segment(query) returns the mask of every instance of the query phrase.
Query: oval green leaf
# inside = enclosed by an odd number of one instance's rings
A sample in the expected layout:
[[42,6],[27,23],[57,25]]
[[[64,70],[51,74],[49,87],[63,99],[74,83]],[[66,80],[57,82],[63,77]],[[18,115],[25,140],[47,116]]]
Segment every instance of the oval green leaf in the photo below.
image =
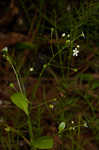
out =
[[24,111],[27,116],[29,115],[28,106],[29,101],[28,100],[25,96],[25,95],[19,92],[18,93],[14,93],[11,97],[12,102],[19,108]]
[[64,130],[65,126],[65,122],[61,122],[59,125],[58,130],[59,128],[59,133],[60,133]]
[[34,141],[34,147],[40,149],[51,149],[53,146],[53,138],[49,136],[43,136],[39,138]]

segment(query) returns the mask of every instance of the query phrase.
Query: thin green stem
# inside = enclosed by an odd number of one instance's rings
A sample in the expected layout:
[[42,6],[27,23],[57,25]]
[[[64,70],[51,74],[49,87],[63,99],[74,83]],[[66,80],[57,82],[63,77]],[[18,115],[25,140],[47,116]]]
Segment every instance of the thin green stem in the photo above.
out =
[[23,92],[21,86],[20,80],[19,79],[18,74],[11,60],[9,56],[7,56],[7,59],[11,65],[16,76],[16,77],[20,91],[22,94]]
[[[31,119],[29,115],[28,118],[27,122],[28,122],[28,127],[29,127],[29,135],[30,135],[31,150],[32,150],[32,148],[34,148],[33,144],[34,145],[34,136],[33,136],[33,131],[32,131],[32,123],[31,123]],[[35,149],[34,149],[35,150]]]

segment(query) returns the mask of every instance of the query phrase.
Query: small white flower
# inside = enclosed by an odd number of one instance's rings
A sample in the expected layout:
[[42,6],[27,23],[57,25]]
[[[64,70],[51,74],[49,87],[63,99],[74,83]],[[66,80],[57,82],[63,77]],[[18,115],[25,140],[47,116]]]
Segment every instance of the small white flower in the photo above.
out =
[[72,127],[72,130],[75,130],[75,127]]
[[68,39],[70,36],[70,34],[67,34]]
[[80,46],[78,45],[75,47],[80,48]]
[[29,70],[30,72],[34,71],[34,68],[32,66]]
[[73,56],[78,56],[79,51],[78,51],[76,47],[73,51]]
[[71,123],[74,124],[74,121],[72,119]]
[[61,36],[64,37],[67,35],[64,33],[63,32]]

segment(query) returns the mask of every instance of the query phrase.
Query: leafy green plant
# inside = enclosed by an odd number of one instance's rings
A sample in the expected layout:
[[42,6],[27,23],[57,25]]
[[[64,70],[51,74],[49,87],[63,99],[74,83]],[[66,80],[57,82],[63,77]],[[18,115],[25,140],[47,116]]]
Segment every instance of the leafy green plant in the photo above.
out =
[[[20,81],[18,77],[18,74],[13,64],[11,57],[9,57],[7,48],[4,48],[3,50],[4,54],[3,55],[8,61],[11,65],[13,69],[17,79],[20,91],[21,92],[14,93],[11,97],[12,102],[19,108],[23,111],[24,111],[27,116],[27,120],[29,121],[27,121],[29,129],[30,139],[30,146],[32,150],[33,148],[36,149],[36,148],[43,149],[48,149],[53,147],[53,139],[52,137],[44,136],[41,137],[35,140],[34,141],[34,136],[32,132],[33,132],[32,129],[32,125],[30,117],[29,106],[29,101],[26,97],[21,87],[21,85]],[[42,75],[42,74],[44,70],[47,66],[44,66],[44,67],[40,75]],[[8,132],[10,131],[10,127],[7,127],[6,130]],[[38,85],[36,88],[37,90]],[[13,132],[12,128],[11,129]],[[40,81],[40,78],[39,79]]]
[[[16,77],[19,88],[19,90],[10,96],[11,100],[20,110],[24,112],[26,119],[27,126],[26,127],[30,139],[26,138],[22,130],[19,130],[13,127],[9,126],[5,124],[5,130],[8,134],[9,142],[8,146],[9,150],[11,149],[11,141],[9,132],[20,136],[33,150],[38,149],[52,149],[54,142],[52,136],[41,136],[40,128],[40,115],[38,115],[38,121],[36,121],[36,128],[35,125],[35,121],[31,117],[31,111],[34,108],[38,108],[43,109],[42,105],[45,105],[52,116],[56,115],[53,118],[53,122],[56,121],[55,124],[59,124],[58,126],[58,130],[53,134],[60,138],[59,141],[61,144],[61,140],[65,141],[65,138],[68,145],[68,139],[70,139],[71,146],[67,146],[66,148],[72,150],[81,148],[80,141],[81,128],[87,128],[89,127],[87,123],[83,118],[87,118],[87,116],[91,111],[93,120],[91,120],[98,125],[97,120],[95,121],[96,117],[95,110],[93,104],[91,100],[91,96],[87,94],[88,90],[86,90],[84,95],[80,89],[73,89],[73,86],[78,84],[75,81],[71,83],[70,75],[71,71],[78,74],[77,78],[83,85],[83,81],[87,82],[88,84],[92,83],[93,78],[90,74],[86,73],[79,73],[79,68],[71,65],[71,62],[74,57],[80,59],[83,57],[80,51],[80,45],[78,45],[79,40],[83,44],[81,45],[87,44],[82,40],[86,39],[89,40],[93,38],[93,35],[96,35],[97,27],[95,31],[89,32],[88,29],[94,25],[99,23],[96,16],[97,11],[99,7],[98,3],[91,4],[84,7],[84,5],[79,9],[74,8],[66,13],[66,8],[64,0],[61,1],[56,5],[61,8],[55,9],[54,7],[55,1],[53,0],[51,4],[52,11],[49,9],[43,13],[43,9],[45,1],[43,0],[38,4],[32,3],[32,1],[24,0],[20,0],[21,7],[23,8],[25,15],[26,23],[31,33],[34,29],[32,22],[32,17],[29,12],[31,11],[37,10],[37,20],[34,22],[38,22],[35,25],[38,32],[35,38],[41,40],[41,44],[37,43],[38,44],[26,42],[16,44],[16,48],[20,50],[26,49],[31,50],[38,49],[38,54],[40,49],[45,49],[47,41],[51,45],[47,47],[47,52],[50,48],[51,53],[46,63],[42,65],[42,68],[37,79],[37,82],[34,87],[32,91],[32,99],[35,100],[37,91],[41,81],[43,74],[45,77],[45,70],[51,70],[48,72],[57,82],[58,88],[58,98],[56,98],[55,106],[54,108],[54,104],[46,105],[47,102],[42,102],[32,108],[32,104],[27,97],[24,85],[21,80],[22,80],[20,71],[22,66],[19,61],[19,67],[17,70],[16,63],[13,59],[13,57],[9,56],[7,50],[7,46],[5,49],[4,56],[8,61],[12,67]],[[94,82],[91,89],[94,90],[98,88],[99,84]],[[59,74],[54,71],[53,67],[59,69]],[[28,71],[36,71],[32,66]],[[35,134],[34,130],[38,129],[39,134]],[[44,47],[42,47],[42,41],[46,41]],[[16,90],[13,84],[10,84],[10,87]],[[27,5],[28,2],[32,4],[29,8]],[[40,35],[44,35],[47,34],[47,39],[42,36]],[[44,90],[44,99],[46,99],[46,93]],[[65,145],[61,145],[61,149],[64,149]],[[52,125],[53,130],[57,128]],[[78,140],[75,140],[75,136],[77,137]],[[85,110],[83,113],[80,111]],[[97,134],[96,138],[99,139]],[[24,69],[27,69],[26,65]],[[89,119],[88,117],[88,122],[90,122]],[[64,1],[64,6],[62,5]],[[48,35],[50,31],[52,32]],[[89,108],[90,110],[87,114]],[[97,131],[99,130],[97,126]],[[5,147],[6,150],[5,144],[3,144]],[[39,21],[41,18],[41,22]],[[41,36],[39,39],[39,35]],[[47,56],[44,58],[45,60]],[[84,97],[84,101],[82,100]],[[51,102],[52,100],[48,101]]]

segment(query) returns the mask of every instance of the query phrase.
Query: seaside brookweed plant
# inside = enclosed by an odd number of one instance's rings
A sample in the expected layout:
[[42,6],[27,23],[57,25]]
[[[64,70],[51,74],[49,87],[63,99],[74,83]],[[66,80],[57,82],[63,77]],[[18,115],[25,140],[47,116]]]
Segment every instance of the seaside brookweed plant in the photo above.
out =
[[[38,137],[35,141],[34,135],[32,130],[33,130],[30,114],[31,113],[30,110],[29,103],[30,103],[26,96],[26,95],[23,91],[21,83],[19,78],[19,74],[16,69],[16,68],[13,64],[12,58],[9,56],[8,51],[8,47],[4,47],[2,50],[3,56],[9,63],[11,65],[14,72],[15,73],[19,88],[20,92],[16,92],[12,95],[11,96],[10,98],[14,104],[26,114],[27,118],[28,129],[29,133],[30,141],[26,143],[30,145],[31,149],[35,149],[33,150],[40,149],[51,149],[53,146],[53,142],[54,144],[53,138],[50,136],[44,136]],[[5,128],[5,131],[7,132],[11,131],[9,130],[12,129],[12,127],[8,126],[10,127]],[[43,70],[47,67],[46,63],[43,69]],[[33,68],[30,68],[30,71],[33,71]],[[15,130],[11,130],[13,133],[16,129],[13,128]],[[27,142],[29,140],[25,138]],[[10,86],[13,87],[13,85]]]
[[[43,136],[39,138],[38,137],[35,141],[34,136],[32,129],[32,126],[30,118],[29,103],[28,99],[26,97],[24,92],[23,94],[23,91],[21,87],[22,87],[20,82],[18,74],[14,65],[13,64],[12,58],[8,55],[8,47],[4,47],[2,51],[3,51],[3,55],[8,61],[12,67],[16,76],[19,87],[20,92],[18,92],[14,93],[11,97],[12,102],[19,108],[22,110],[23,110],[27,117],[28,122],[27,122],[29,127],[30,141],[30,146],[34,148],[35,150],[35,148],[44,149],[49,149],[53,147],[53,138],[48,136]],[[65,46],[63,46],[63,49],[66,48],[73,48],[75,40],[71,40],[71,38],[70,34],[63,33],[62,36],[65,40]],[[43,65],[43,67],[42,71],[40,75],[42,76],[42,74],[46,68],[50,65],[50,63],[62,50],[58,51],[55,56],[54,54],[53,56],[49,62],[49,63]],[[61,122],[58,129],[59,129],[58,133],[60,134],[61,132],[65,131],[66,128],[64,127],[66,126],[65,122]],[[79,50],[78,52],[79,45],[77,45],[73,51],[73,56],[78,56]],[[34,69],[32,66],[29,70],[30,72],[34,71]],[[53,111],[54,106],[55,105],[49,105],[49,106]],[[69,128],[73,130],[77,127],[75,126],[71,127]],[[84,38],[84,33],[83,33],[79,36],[83,36]],[[87,127],[86,123],[85,125],[84,123],[84,127]],[[11,85],[12,87],[14,86],[12,85]],[[72,49],[71,50],[72,53]],[[73,125],[73,122],[72,123]]]

